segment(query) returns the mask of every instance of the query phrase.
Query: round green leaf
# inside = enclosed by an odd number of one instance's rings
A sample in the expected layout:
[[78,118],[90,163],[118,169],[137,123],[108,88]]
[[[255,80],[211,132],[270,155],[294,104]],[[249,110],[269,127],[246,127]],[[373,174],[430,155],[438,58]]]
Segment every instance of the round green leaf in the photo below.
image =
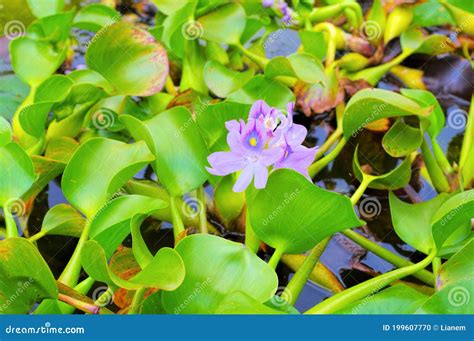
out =
[[86,52],[86,61],[88,66],[102,75],[115,87],[118,93],[126,95],[148,96],[161,91],[168,75],[168,60],[166,52],[150,33],[125,22],[118,22],[100,30]]
[[474,253],[474,241],[472,238],[464,247],[451,257],[450,257],[448,261],[442,265],[438,273],[436,284],[438,288],[443,288],[449,285],[457,282],[461,280],[466,280],[474,278],[474,262],[472,262],[472,256]]
[[143,141],[132,144],[127,144],[118,141],[102,138],[94,138],[81,145],[76,151],[66,167],[62,179],[61,187],[65,196],[71,204],[83,213],[90,219],[111,197],[121,186],[154,158]]
[[265,76],[272,78],[283,76],[299,79],[307,83],[316,83],[325,81],[327,77],[325,73],[324,68],[320,61],[311,55],[307,54],[296,53],[286,57],[281,56],[271,59],[265,68]]
[[141,121],[132,116],[125,115],[120,118],[134,138],[138,140],[144,140],[157,159],[152,164],[160,181],[172,196],[178,196],[188,192],[202,185],[207,179],[208,175],[204,168],[207,163],[208,150],[190,113],[185,107],[175,107],[145,121]]
[[35,303],[45,298],[49,298],[53,299],[57,298],[58,292],[55,280],[48,266],[35,246],[24,238],[18,238],[15,237],[0,241],[0,313],[5,314],[25,314],[29,312]]
[[413,152],[417,150],[420,147],[423,140],[423,134],[421,129],[413,127],[405,123],[402,118],[398,118],[389,130],[384,136],[382,141],[382,145],[384,149],[390,156],[395,157],[409,156]]
[[409,157],[407,157],[394,169],[387,173],[380,175],[371,175],[364,173],[360,165],[358,158],[358,146],[357,146],[354,153],[353,162],[353,170],[356,177],[360,181],[362,181],[364,177],[370,177],[371,180],[368,186],[370,188],[390,190],[394,190],[405,186],[409,181],[411,177],[411,161]]
[[241,244],[211,235],[198,234],[186,237],[179,242],[175,249],[183,259],[186,271],[186,276],[183,283],[176,290],[162,293],[162,302],[165,309],[168,313],[182,314],[203,313],[215,313],[221,303],[233,292],[240,291],[247,295],[256,301],[262,303],[271,298],[277,289],[278,281],[276,274],[266,263]]
[[80,236],[84,226],[85,222],[85,218],[75,209],[71,206],[66,204],[59,204],[50,209],[46,214],[43,221],[41,231],[43,233],[53,235],[60,235],[78,237]]
[[368,124],[372,122],[383,118],[415,115],[421,117],[425,117],[431,114],[432,108],[423,108],[414,101],[396,93],[387,90],[375,89],[365,89],[356,93],[348,102],[343,117],[343,125],[344,137],[347,139],[356,134]]
[[102,27],[112,24],[115,22],[120,20],[120,14],[112,8],[106,5],[98,3],[94,3],[86,6],[80,9],[77,13],[73,21],[73,25],[78,28],[94,32],[98,32]]
[[253,76],[253,71],[249,69],[248,71],[241,72],[230,70],[218,62],[210,59],[204,66],[204,81],[211,91],[219,97],[224,98],[228,96],[229,94],[245,85]]
[[275,170],[270,176],[265,189],[260,190],[252,189],[246,193],[251,225],[258,237],[267,244],[285,253],[299,253],[307,251],[325,238],[339,231],[363,225],[362,221],[358,219],[349,199],[342,195],[322,189],[314,185],[302,175],[292,170],[286,169]]
[[35,179],[34,167],[31,159],[23,149],[16,142],[12,142],[0,147],[0,168],[2,171],[0,178],[0,207],[3,207],[11,199],[19,199],[32,185]]
[[64,0],[27,0],[28,6],[30,7],[31,11],[35,16],[39,18],[52,15],[61,12],[64,8]]
[[236,3],[228,3],[203,16],[198,19],[198,23],[202,26],[202,38],[208,40],[218,43],[235,44],[239,44],[241,35],[244,32],[246,20],[246,15],[244,10],[240,4]]
[[160,199],[139,195],[124,195],[116,198],[112,200],[96,214],[91,223],[90,230],[90,238],[97,241],[104,249],[106,257],[109,258],[130,232],[130,222],[133,217],[138,214],[143,214],[148,215],[157,210],[168,206],[168,204]]
[[11,126],[7,120],[1,116],[0,117],[0,147],[1,147],[11,142],[12,136]]

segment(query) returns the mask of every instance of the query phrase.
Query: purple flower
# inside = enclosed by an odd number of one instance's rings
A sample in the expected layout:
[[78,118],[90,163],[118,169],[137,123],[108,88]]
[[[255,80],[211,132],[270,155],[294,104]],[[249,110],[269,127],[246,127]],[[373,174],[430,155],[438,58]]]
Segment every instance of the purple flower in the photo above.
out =
[[217,152],[212,154],[207,158],[212,168],[206,167],[211,174],[223,176],[236,172],[242,171],[232,189],[236,192],[243,192],[254,178],[254,186],[259,189],[265,187],[268,177],[268,168],[283,156],[284,150],[282,147],[266,148],[269,138],[264,123],[263,119],[256,119],[250,118],[246,124],[242,120],[238,122],[234,120],[227,123],[226,126],[229,131],[227,141],[230,148],[230,152]]
[[279,109],[269,107],[263,100],[259,100],[251,107],[247,124],[242,120],[238,121],[234,120],[229,121],[225,124],[228,131],[227,140],[230,150],[229,152],[217,152],[210,155],[207,160],[211,166],[206,168],[211,174],[222,176],[237,172],[241,172],[233,188],[234,192],[240,192],[245,190],[253,179],[256,188],[264,188],[268,178],[269,166],[273,169],[284,168],[290,168],[304,175],[309,179],[308,168],[313,161],[317,148],[308,148],[302,145],[307,133],[306,127],[293,123],[293,103],[288,104],[287,108],[288,114],[284,115]]
[[274,2],[274,0],[262,0],[262,4],[263,6],[268,8],[269,7],[273,6]]

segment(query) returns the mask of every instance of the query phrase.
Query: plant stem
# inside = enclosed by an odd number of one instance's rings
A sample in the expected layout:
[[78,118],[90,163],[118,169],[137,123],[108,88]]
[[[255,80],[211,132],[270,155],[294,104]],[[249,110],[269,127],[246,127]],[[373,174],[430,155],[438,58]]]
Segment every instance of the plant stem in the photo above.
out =
[[245,244],[253,253],[257,253],[260,246],[260,240],[255,233],[251,225],[249,217],[248,210],[246,209],[245,215],[246,213],[245,222],[246,220],[245,229]]
[[58,299],[62,302],[63,302],[69,305],[86,313],[93,314],[98,314],[100,310],[100,307],[93,304],[87,303],[75,298],[66,295],[61,293],[58,294]]
[[204,188],[205,187],[201,186],[197,188],[197,197],[199,204],[200,202],[199,209],[199,213],[198,211],[199,216],[199,220],[200,232],[204,234],[208,233],[207,225],[207,221],[206,210],[207,209],[205,195]]
[[432,262],[432,266],[434,275],[437,276],[438,274],[442,263],[441,262],[441,258],[437,257],[435,257]]
[[147,288],[142,287],[144,288],[137,289],[135,293],[133,298],[132,303],[128,312],[128,314],[138,314],[140,310],[140,308],[144,300],[144,296],[146,292]]
[[327,299],[305,312],[305,314],[326,314],[333,313],[369,295],[375,294],[375,293],[391,283],[395,281],[410,275],[423,269],[433,260],[436,255],[436,249],[434,249],[427,257],[420,262],[412,265],[397,269],[376,277],[345,290]]
[[[350,229],[343,230],[341,233],[369,251],[375,254],[381,258],[389,262],[399,268],[410,266],[414,264],[406,259],[395,254],[376,243],[370,240],[358,233]],[[434,285],[434,277],[432,273],[426,270],[421,270],[413,274],[415,277],[432,286]]]
[[177,93],[175,86],[173,82],[173,81],[169,75],[168,76],[166,80],[165,87],[165,88],[168,94],[175,96]]
[[474,162],[472,158],[472,153],[474,141],[474,94],[471,98],[471,102],[465,130],[464,137],[461,149],[459,161],[459,170],[458,174],[459,178],[459,184],[461,189],[467,188],[473,180],[473,176]]
[[334,63],[335,59],[336,51],[336,46],[337,34],[335,26],[332,24],[327,22],[323,22],[318,24],[313,27],[313,31],[318,32],[327,32],[327,51],[326,55],[325,64],[326,69],[330,67]]
[[81,253],[84,246],[89,237],[89,234],[91,223],[90,219],[87,219],[80,237],[75,249],[68,263],[59,278],[58,281],[68,286],[73,287],[76,285],[80,275],[81,269]]
[[331,162],[337,157],[347,142],[347,141],[343,136],[339,141],[337,145],[326,155],[321,159],[313,163],[308,169],[309,175],[312,178],[328,165]]
[[447,180],[440,167],[433,156],[427,142],[425,136],[421,146],[421,150],[426,167],[432,182],[435,188],[439,192],[450,192],[450,186]]
[[176,201],[177,198],[173,196],[170,196],[170,201],[169,199],[172,219],[173,228],[175,241],[177,241],[178,238],[180,234],[184,232],[185,230],[184,224],[180,215],[180,213],[177,206]]
[[359,186],[351,197],[350,199],[353,206],[355,206],[362,196],[374,178],[373,176],[364,174],[363,177],[362,181]]
[[342,135],[342,130],[343,129],[338,126],[336,130],[333,131],[333,132],[326,140],[318,149],[315,156],[315,161],[322,157],[335,143]]
[[311,273],[318,262],[322,254],[326,248],[331,238],[332,237],[327,237],[316,245],[311,251],[308,255],[300,268],[296,272],[288,284],[285,290],[285,298],[289,304],[293,305],[295,304]]
[[32,236],[28,238],[29,241],[33,243],[34,242],[35,242],[45,236],[46,236],[46,232],[44,231],[39,231],[39,232]]
[[17,237],[19,236],[18,229],[16,222],[12,213],[10,212],[10,208],[5,205],[4,210],[4,216],[6,227],[6,237],[9,238],[13,237]]
[[266,58],[258,55],[247,49],[243,46],[240,44],[236,44],[235,46],[246,56],[256,63],[261,69],[264,69],[267,64],[268,64],[269,60]]
[[268,263],[273,269],[277,269],[276,268],[283,254],[283,252],[279,249],[275,249],[275,250]]
[[453,169],[450,164],[446,156],[438,142],[437,143],[436,139],[430,139],[433,150],[434,156],[442,170],[445,175],[449,175],[453,173]]

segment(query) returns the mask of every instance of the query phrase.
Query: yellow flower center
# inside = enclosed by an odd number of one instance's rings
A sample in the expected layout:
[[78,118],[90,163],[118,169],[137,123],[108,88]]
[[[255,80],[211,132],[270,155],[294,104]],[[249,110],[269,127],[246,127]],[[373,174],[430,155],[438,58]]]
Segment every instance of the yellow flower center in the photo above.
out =
[[249,144],[254,147],[257,145],[257,139],[255,137],[252,137],[251,139],[250,137]]

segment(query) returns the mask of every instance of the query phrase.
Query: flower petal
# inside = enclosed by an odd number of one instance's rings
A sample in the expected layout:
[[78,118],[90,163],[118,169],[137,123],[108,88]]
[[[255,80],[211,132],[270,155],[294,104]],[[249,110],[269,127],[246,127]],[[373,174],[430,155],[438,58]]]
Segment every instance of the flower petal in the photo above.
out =
[[252,165],[248,165],[248,166],[244,168],[234,185],[233,187],[233,191],[236,192],[243,192],[248,186],[252,180],[254,173],[254,166]]
[[254,182],[255,188],[260,189],[264,188],[266,185],[268,178],[268,171],[267,167],[264,166],[259,163],[258,162],[255,166],[254,171]]
[[268,106],[264,100],[257,100],[252,106],[250,111],[249,114],[249,118],[257,119],[260,116],[265,116],[269,113],[271,109],[270,106]]
[[241,155],[233,152],[217,152],[208,156],[208,161],[212,168],[206,167],[209,173],[215,175],[224,176],[238,171],[242,169],[246,166],[246,162]]

